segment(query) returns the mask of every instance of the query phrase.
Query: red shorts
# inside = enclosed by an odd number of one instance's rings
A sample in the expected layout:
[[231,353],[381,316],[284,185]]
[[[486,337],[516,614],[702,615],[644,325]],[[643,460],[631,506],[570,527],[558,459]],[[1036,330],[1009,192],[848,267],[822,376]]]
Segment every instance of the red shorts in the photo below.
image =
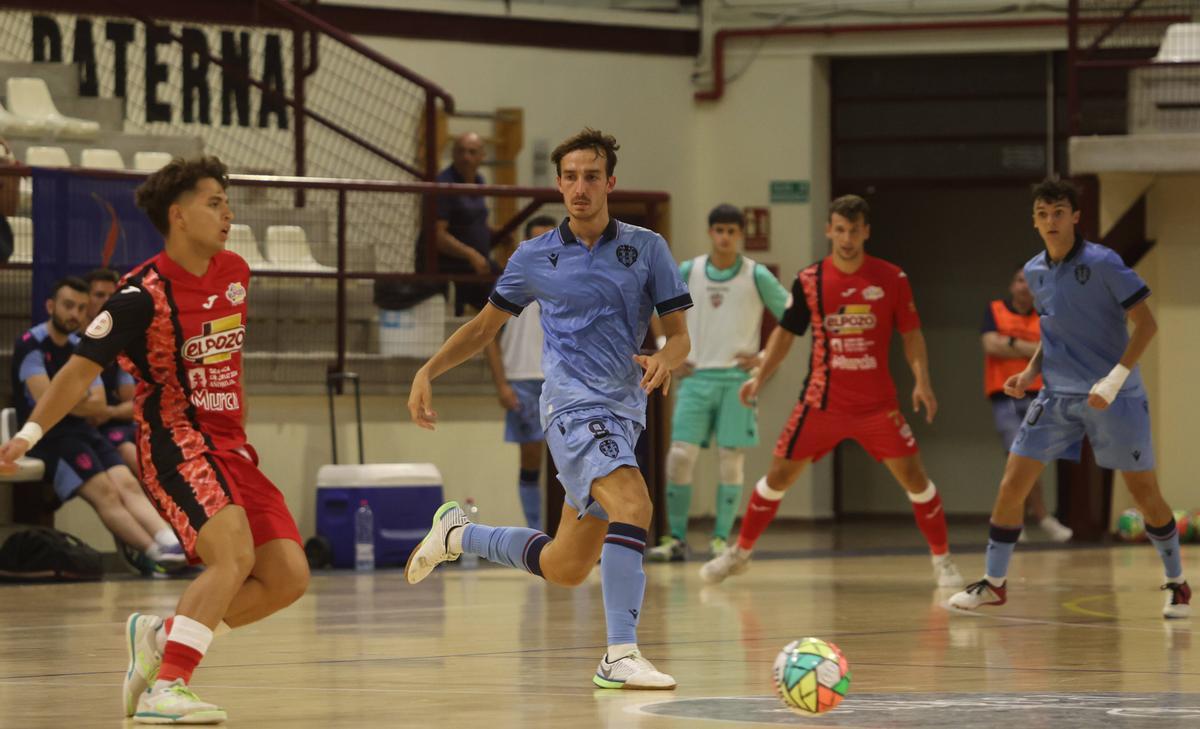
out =
[[773,455],[795,461],[810,459],[816,462],[846,438],[855,440],[876,460],[911,456],[918,452],[915,436],[897,406],[866,414],[848,414],[832,413],[809,407],[802,402],[797,404],[777,442]]
[[258,468],[253,450],[248,447],[245,453],[233,451],[207,451],[201,457],[189,460],[170,472],[144,479],[144,489],[159,512],[176,533],[190,561],[195,564],[201,561],[195,551],[197,536],[203,525],[221,509],[230,504],[242,506],[246,513],[255,547],[276,539],[288,539],[301,543],[298,529],[281,492]]

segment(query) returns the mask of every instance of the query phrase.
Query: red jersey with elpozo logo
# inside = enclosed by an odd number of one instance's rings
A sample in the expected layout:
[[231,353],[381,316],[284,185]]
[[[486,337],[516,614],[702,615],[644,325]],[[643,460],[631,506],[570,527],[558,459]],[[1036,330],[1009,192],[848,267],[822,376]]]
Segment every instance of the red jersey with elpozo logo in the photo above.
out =
[[242,350],[245,337],[249,267],[238,254],[222,251],[212,258],[204,276],[194,276],[170,259],[164,252],[133,269],[88,328],[76,353],[103,366],[117,357],[122,367],[137,379],[134,407],[140,460],[152,460],[158,468],[175,467],[210,450],[231,450],[244,448]]
[[888,368],[889,347],[893,329],[903,333],[919,328],[920,322],[907,276],[899,267],[871,256],[864,256],[863,264],[853,274],[840,272],[829,256],[801,270],[793,284],[789,304],[780,321],[781,326],[796,335],[802,335],[811,327],[814,334],[809,372],[800,399],[811,407],[837,413],[867,413],[895,407],[896,389]]

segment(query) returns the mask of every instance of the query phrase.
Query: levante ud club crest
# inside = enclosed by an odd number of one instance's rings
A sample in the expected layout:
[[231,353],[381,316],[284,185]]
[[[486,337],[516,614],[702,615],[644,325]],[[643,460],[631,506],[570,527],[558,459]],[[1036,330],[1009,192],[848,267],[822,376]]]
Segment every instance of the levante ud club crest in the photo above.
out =
[[628,268],[634,264],[638,258],[638,254],[637,249],[630,245],[622,244],[616,248],[616,256],[619,262]]

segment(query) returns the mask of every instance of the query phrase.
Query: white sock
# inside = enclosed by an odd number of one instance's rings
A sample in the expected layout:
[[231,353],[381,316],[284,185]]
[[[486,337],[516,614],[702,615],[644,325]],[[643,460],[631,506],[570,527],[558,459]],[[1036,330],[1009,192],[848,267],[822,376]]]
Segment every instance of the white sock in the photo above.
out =
[[[168,637],[166,630],[166,624],[164,620],[157,629],[155,635],[158,652],[161,654],[165,648]],[[213,631],[213,638],[227,634],[234,629],[223,620],[221,620]]]
[[929,503],[937,494],[937,489],[932,481],[928,481],[926,489],[921,492],[916,494],[906,491],[905,492],[908,498],[912,503],[919,504]]
[[611,663],[628,655],[637,649],[637,643],[625,644],[609,645],[607,649],[607,658]]
[[985,575],[985,579],[991,586],[996,587],[1000,587],[1004,585],[1006,581],[1006,578],[999,578],[988,575]]
[[763,477],[755,484],[755,491],[764,499],[770,501],[781,501],[786,492],[773,489],[769,486],[765,477]]
[[144,554],[151,560],[156,562],[161,560],[162,556],[162,547],[157,543],[153,543],[144,550]]
[[164,548],[176,546],[180,544],[174,532],[169,528],[164,527],[153,536],[156,544]]
[[465,530],[465,526],[461,526],[452,528],[447,537],[447,549],[452,554],[460,554],[464,551],[462,543]]

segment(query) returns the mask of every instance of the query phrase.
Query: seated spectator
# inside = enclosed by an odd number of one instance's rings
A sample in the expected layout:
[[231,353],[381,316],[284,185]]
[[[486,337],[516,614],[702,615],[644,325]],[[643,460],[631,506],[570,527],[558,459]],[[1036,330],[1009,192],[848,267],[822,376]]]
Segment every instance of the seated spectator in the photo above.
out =
[[[110,442],[120,455],[123,461],[136,476],[140,479],[140,467],[138,463],[133,416],[134,379],[114,361],[101,374],[107,408],[103,414],[89,418],[89,422]],[[87,324],[94,320],[117,289],[120,277],[116,271],[106,268],[98,268],[85,275],[84,279],[88,287]]]
[[[185,566],[186,559],[178,541],[143,493],[135,477],[116,451],[86,419],[103,416],[107,411],[101,381],[98,377],[86,397],[30,451],[28,455],[44,460],[47,478],[52,479],[56,496],[64,502],[79,494],[94,508],[101,520],[119,542],[138,550],[164,569]],[[23,424],[30,415],[37,400],[46,392],[55,373],[67,362],[79,340],[77,333],[87,314],[88,285],[80,279],[71,277],[56,282],[46,303],[49,320],[33,327],[16,340],[12,365],[12,385],[19,423]]]

